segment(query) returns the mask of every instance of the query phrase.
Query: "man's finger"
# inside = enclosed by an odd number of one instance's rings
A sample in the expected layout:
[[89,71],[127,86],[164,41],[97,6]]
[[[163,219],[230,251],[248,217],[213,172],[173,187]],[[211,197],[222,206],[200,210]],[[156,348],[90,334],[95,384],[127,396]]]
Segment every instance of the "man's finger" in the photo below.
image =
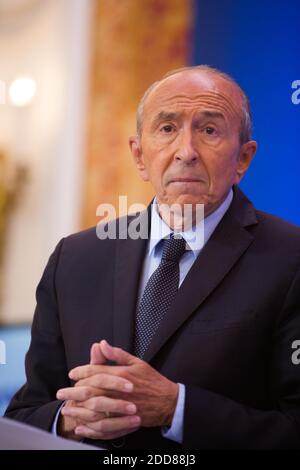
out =
[[76,381],[90,377],[94,375],[104,373],[116,376],[121,376],[124,374],[125,368],[124,366],[106,365],[95,365],[89,364],[87,365],[79,366],[73,369],[69,372],[69,376],[72,380]]
[[85,379],[82,379],[75,383],[75,387],[82,386],[88,386],[93,387],[100,388],[104,390],[110,390],[124,392],[131,392],[133,389],[133,384],[127,380],[120,377],[107,374],[97,374],[92,376]]
[[57,394],[56,395],[57,399],[62,400],[64,400],[85,401],[92,397],[96,396],[100,393],[99,389],[91,387],[85,386],[81,387],[71,387],[58,390]]
[[125,436],[138,430],[139,426],[134,428],[128,429],[118,432],[110,433],[106,433],[104,436],[103,433],[98,432],[91,429],[87,426],[83,425],[81,425],[76,428],[75,429],[75,434],[83,438],[107,440],[110,440]]
[[127,433],[139,427],[142,419],[138,416],[131,416],[129,417],[117,417],[105,419],[99,421],[94,423],[89,423],[86,425],[80,425],[75,428],[75,433],[84,437],[88,437],[102,439],[108,439],[107,436],[113,433],[118,432],[118,433],[123,431]]
[[94,343],[91,348],[90,353],[90,364],[105,364],[106,360],[106,359],[101,350],[100,344],[98,343]]
[[105,418],[106,416],[104,412],[98,412],[90,410],[89,409],[78,406],[71,407],[67,406],[66,406],[62,408],[61,413],[63,416],[67,416],[77,420],[80,420],[82,422],[93,422],[98,421]]
[[87,400],[83,402],[81,402],[81,406],[96,412],[106,412],[117,413],[123,415],[133,415],[137,410],[136,405],[133,403],[128,401],[111,398],[104,396],[97,396],[99,397],[94,397]]
[[136,357],[125,351],[123,349],[111,346],[106,340],[102,340],[100,343],[101,350],[106,359],[113,361],[120,365],[125,365],[129,366],[141,360]]

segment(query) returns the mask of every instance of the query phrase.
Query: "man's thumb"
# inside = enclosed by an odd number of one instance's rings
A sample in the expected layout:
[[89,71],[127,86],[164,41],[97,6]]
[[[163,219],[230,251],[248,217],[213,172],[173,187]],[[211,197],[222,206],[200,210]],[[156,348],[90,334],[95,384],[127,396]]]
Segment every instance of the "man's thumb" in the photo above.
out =
[[90,364],[96,365],[100,365],[105,363],[106,361],[106,359],[101,350],[101,348],[99,343],[94,343],[91,348],[90,353]]
[[102,340],[100,343],[101,350],[103,355],[105,356],[107,360],[113,361],[119,365],[131,365],[137,361],[138,359],[127,352],[120,348],[114,347],[109,344],[106,340]]

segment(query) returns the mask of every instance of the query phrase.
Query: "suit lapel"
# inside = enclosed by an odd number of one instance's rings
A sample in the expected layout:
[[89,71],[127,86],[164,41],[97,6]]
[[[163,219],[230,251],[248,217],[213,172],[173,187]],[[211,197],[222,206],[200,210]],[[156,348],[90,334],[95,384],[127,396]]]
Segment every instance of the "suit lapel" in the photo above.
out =
[[195,310],[209,296],[247,249],[253,240],[252,236],[244,227],[257,223],[255,212],[253,207],[241,191],[235,188],[235,197],[230,207],[190,270],[185,279],[178,292],[174,306],[167,316],[163,319],[158,332],[151,343],[145,355],[145,360],[150,362],[155,355],[166,342],[176,331],[192,314]]
[[136,217],[129,217],[129,223],[139,221],[140,226],[143,227],[143,235],[145,238],[132,239],[128,236],[127,227],[120,232],[120,235],[116,242],[116,255],[115,259],[113,316],[114,340],[113,344],[129,352],[132,350],[136,306],[138,295],[139,283],[141,276],[146,247],[147,247],[150,223],[151,205],[148,209],[144,211]]

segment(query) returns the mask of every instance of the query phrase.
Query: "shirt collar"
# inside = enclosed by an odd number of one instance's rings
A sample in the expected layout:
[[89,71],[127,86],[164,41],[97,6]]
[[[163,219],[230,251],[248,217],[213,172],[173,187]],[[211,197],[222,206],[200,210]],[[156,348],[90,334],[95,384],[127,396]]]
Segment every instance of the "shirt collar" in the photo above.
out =
[[[194,227],[183,232],[179,232],[183,238],[187,241],[190,249],[193,253],[195,257],[197,256],[212,234],[231,204],[233,196],[233,190],[231,189],[222,204],[212,213]],[[151,206],[151,225],[150,238],[148,250],[148,254],[150,257],[161,240],[168,237],[173,230],[168,226],[160,216],[158,210],[157,200],[156,196]],[[196,231],[202,230],[204,224],[204,237],[194,237]]]

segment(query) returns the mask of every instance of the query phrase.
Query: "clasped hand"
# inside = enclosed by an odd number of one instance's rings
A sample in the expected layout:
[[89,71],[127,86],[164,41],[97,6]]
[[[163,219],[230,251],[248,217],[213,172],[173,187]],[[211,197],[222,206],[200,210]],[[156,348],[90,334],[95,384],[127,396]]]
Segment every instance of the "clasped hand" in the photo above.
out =
[[[74,387],[60,389],[57,393],[57,398],[65,401],[59,421],[59,434],[72,438],[83,438],[107,440],[117,438],[136,431],[139,427],[170,426],[176,406],[178,394],[178,384],[171,381],[152,368],[149,364],[119,348],[113,347],[103,340],[99,343],[95,343],[91,349],[91,360],[90,364],[78,367],[70,371],[69,376],[75,383]],[[113,361],[116,365],[107,365],[108,360]]]

